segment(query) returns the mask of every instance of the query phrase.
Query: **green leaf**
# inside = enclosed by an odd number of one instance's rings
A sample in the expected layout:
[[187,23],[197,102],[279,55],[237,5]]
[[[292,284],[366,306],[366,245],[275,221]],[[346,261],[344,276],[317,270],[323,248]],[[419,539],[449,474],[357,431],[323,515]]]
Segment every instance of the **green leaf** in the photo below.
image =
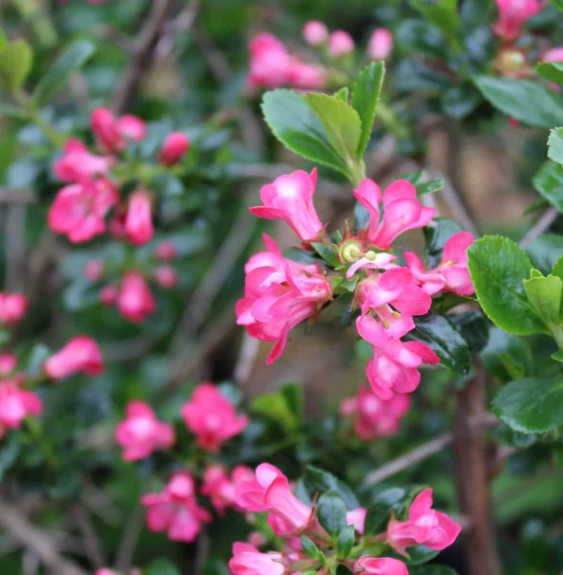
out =
[[427,194],[435,193],[442,190],[444,187],[445,183],[443,179],[435,178],[423,183],[421,183],[415,186],[417,191],[417,196],[420,197]]
[[562,279],[563,279],[563,255],[561,255],[558,260],[554,263],[552,271],[552,274]]
[[425,563],[437,556],[439,552],[431,549],[423,545],[417,545],[409,547],[406,551],[409,557],[405,561],[409,569],[410,574],[411,566],[420,564]]
[[402,509],[403,503],[407,498],[408,493],[406,489],[395,487],[383,491],[376,496],[372,504],[368,505],[365,523],[364,532],[366,536],[373,535],[377,535],[385,531],[392,511],[396,512]]
[[361,121],[361,136],[357,150],[357,157],[362,158],[366,149],[371,135],[377,104],[379,100],[382,88],[385,72],[385,66],[383,62],[372,62],[365,67],[359,75],[352,89],[352,98],[351,103],[353,107],[357,112]]
[[515,430],[525,433],[544,433],[563,426],[563,380],[557,379],[526,378],[509,383],[499,392],[493,401],[493,407],[495,411],[504,422]]
[[460,374],[467,374],[471,368],[472,360],[472,355],[470,350],[468,344],[454,325],[444,316],[432,314],[421,318],[417,318],[416,327],[410,334],[413,339],[424,343],[433,349],[440,359],[442,365],[448,367],[453,371]]
[[311,244],[311,245],[318,255],[328,264],[332,267],[337,267],[341,265],[341,263],[333,247],[319,242],[315,242]]
[[540,236],[527,246],[526,251],[535,266],[545,274],[549,274],[558,258],[563,254],[563,235],[547,233]]
[[532,354],[524,339],[515,335],[503,331],[494,326],[490,329],[489,340],[486,347],[480,354],[480,358],[490,374],[504,383],[517,379],[521,379],[533,373],[534,368]]
[[31,69],[33,60],[33,54],[29,45],[21,40],[17,40],[4,45],[0,49],[0,88],[5,89],[13,94],[17,94],[22,86]]
[[453,220],[446,218],[435,218],[430,224],[423,229],[424,234],[427,246],[426,247],[429,258],[429,266],[434,267],[440,263],[443,248],[448,239],[458,232],[462,230],[460,226]]
[[529,278],[532,267],[530,260],[523,250],[514,241],[498,236],[485,236],[474,243],[468,250],[468,267],[480,303],[487,316],[503,330],[519,335],[526,335],[548,332],[528,300],[524,288],[523,281]]
[[308,557],[312,559],[318,559],[324,556],[323,554],[312,540],[305,536],[301,536],[301,542],[303,550]]
[[551,4],[558,10],[561,12],[563,12],[563,0],[551,0]]
[[288,434],[292,434],[298,430],[300,422],[296,415],[293,411],[286,398],[280,393],[273,393],[271,394],[264,394],[255,398],[252,404],[252,410],[256,413],[273,422]]
[[497,109],[523,123],[528,125],[549,128],[559,125],[563,116],[563,97],[534,81],[482,76],[475,76],[473,79],[477,87],[488,101]]
[[146,570],[145,575],[180,575],[180,571],[173,562],[167,559],[161,558],[152,561]]
[[533,179],[533,184],[536,190],[551,204],[559,211],[563,213],[563,167],[555,162],[548,160],[542,166]]
[[337,544],[337,556],[342,559],[347,558],[350,554],[355,542],[355,531],[353,526],[348,525],[342,529],[339,534]]
[[6,438],[5,436],[0,444],[0,482],[5,474],[12,466],[16,460],[21,448],[20,442],[16,433],[10,433]]
[[563,349],[561,349],[556,352],[553,353],[550,357],[556,361],[563,362]]
[[456,327],[468,344],[470,349],[473,354],[479,353],[484,349],[488,342],[489,336],[489,323],[481,311],[475,310],[472,310],[461,313],[452,313],[447,317]]
[[440,565],[435,565],[431,564],[427,565],[413,567],[409,569],[409,575],[458,575],[458,572],[448,567]]
[[558,163],[563,165],[563,128],[555,128],[550,131],[550,134],[548,140],[548,157]]
[[334,97],[347,103],[349,99],[350,92],[349,87],[345,86],[341,88],[338,91],[333,94]]
[[280,387],[280,394],[285,398],[286,402],[298,421],[301,421],[303,414],[303,393],[301,384],[290,382],[292,383],[287,383]]
[[33,97],[34,101],[38,106],[42,106],[54,97],[57,93],[69,80],[73,73],[79,70],[95,51],[95,47],[91,42],[84,40],[79,40],[74,42],[69,46],[65,50],[55,61],[40,80],[34,92]]
[[[321,120],[304,99],[303,95],[291,90],[274,90],[266,93],[263,98],[262,109],[266,121],[276,138],[293,152],[309,160],[332,168],[350,178],[349,167],[333,144]],[[335,101],[348,108],[346,104],[340,100]],[[359,126],[359,119],[356,113],[356,119]]]
[[529,300],[547,326],[559,325],[560,321],[562,296],[563,296],[563,280],[557,276],[549,275],[545,277],[541,274],[530,278],[524,281],[524,288]]
[[429,22],[437,27],[444,35],[447,39],[451,48],[457,51],[461,48],[460,33],[460,23],[457,8],[457,0],[410,0],[411,6],[420,12]]
[[551,81],[559,84],[563,84],[563,62],[542,62],[536,65],[536,69],[540,75],[547,79]]
[[344,501],[336,491],[328,491],[320,496],[317,503],[317,514],[320,523],[327,532],[332,536],[336,538],[343,529],[347,527],[346,512],[347,510]]
[[348,511],[357,509],[360,505],[353,491],[344,483],[335,476],[326,471],[313,466],[307,466],[304,478],[304,484],[309,494],[313,499],[316,494],[321,494],[328,491],[333,491],[337,492],[346,504]]

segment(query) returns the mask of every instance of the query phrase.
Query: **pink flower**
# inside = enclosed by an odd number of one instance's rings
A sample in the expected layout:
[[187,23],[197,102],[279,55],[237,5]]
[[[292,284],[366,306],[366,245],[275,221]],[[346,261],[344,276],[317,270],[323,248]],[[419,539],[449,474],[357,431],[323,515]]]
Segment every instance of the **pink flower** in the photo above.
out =
[[126,407],[126,419],[119,423],[116,429],[115,438],[118,444],[124,448],[123,459],[127,461],[139,460],[149,456],[157,449],[170,449],[174,443],[175,439],[173,427],[158,420],[151,406],[144,401],[130,401]]
[[229,562],[229,569],[233,575],[283,575],[288,573],[285,566],[284,555],[276,552],[264,553],[259,552],[256,548],[249,544],[243,543],[235,543],[233,547],[233,557]]
[[87,147],[78,139],[68,139],[63,146],[63,156],[54,162],[54,172],[57,178],[64,182],[80,182],[85,179],[92,179],[97,176],[107,176],[108,172],[114,161],[113,158],[94,155],[89,152]]
[[545,5],[544,0],[496,0],[497,7],[499,12],[499,17],[497,21],[493,26],[494,32],[505,40],[510,42],[515,40],[521,35],[524,22],[542,10]]
[[34,393],[30,391],[20,389],[17,379],[8,379],[0,381],[0,437],[4,434],[4,428],[16,429],[20,427],[24,418],[30,416],[37,416],[41,414],[42,410],[42,403],[39,397]]
[[14,354],[9,352],[5,352],[0,354],[0,375],[5,376],[11,374],[15,369],[17,365],[17,358]]
[[103,108],[97,108],[91,113],[90,120],[90,125],[96,136],[99,144],[102,149],[110,153],[118,153],[125,149],[127,145],[127,138],[136,141],[140,141],[144,139],[146,135],[146,128],[144,122],[140,119],[131,115],[125,115],[117,119],[113,115],[110,110]]
[[268,251],[260,252],[251,257],[245,267],[246,276],[244,297],[236,303],[237,324],[245,326],[250,336],[265,341],[277,341],[268,357],[267,364],[271,364],[280,357],[286,344],[289,331],[305,319],[315,316],[325,302],[331,299],[332,293],[329,281],[322,273],[320,267],[314,264],[306,265],[284,258],[273,239],[264,234],[263,239]]
[[329,42],[329,47],[328,49],[330,54],[333,58],[337,58],[349,53],[353,52],[355,47],[353,38],[348,32],[341,30],[336,30],[330,35]]
[[196,436],[198,445],[203,449],[210,452],[218,452],[225,441],[242,432],[249,422],[247,416],[238,416],[232,404],[215,386],[209,383],[203,383],[196,388],[190,401],[182,405],[182,415],[187,426]]
[[563,62],[563,46],[554,47],[549,49],[544,52],[541,58],[541,61],[546,62]]
[[319,21],[308,21],[304,26],[302,31],[305,41],[312,46],[318,46],[324,43],[328,40],[329,33],[327,28],[325,24]]
[[167,241],[163,241],[158,244],[154,250],[155,256],[159,259],[163,261],[171,261],[177,257],[177,250],[175,245],[171,242]]
[[130,195],[127,212],[125,217],[124,228],[127,238],[132,245],[137,246],[147,243],[152,239],[154,232],[152,217],[152,203],[150,194],[144,190],[137,190]]
[[153,295],[143,275],[140,272],[132,271],[125,274],[122,279],[117,298],[117,305],[120,312],[125,318],[132,322],[137,323],[142,322],[149,315],[155,312],[156,308],[156,303]]
[[209,512],[199,506],[196,498],[194,478],[187,472],[177,472],[170,479],[162,493],[147,494],[141,498],[141,503],[147,507],[147,523],[150,530],[156,532],[166,531],[170,539],[175,541],[194,542],[200,532],[202,523],[212,521]]
[[88,261],[84,267],[83,273],[85,277],[89,280],[94,282],[99,280],[103,277],[104,269],[104,261],[100,259],[93,259]]
[[393,35],[390,30],[383,28],[376,28],[373,32],[370,38],[367,51],[368,58],[374,60],[385,60],[390,54],[393,47]]
[[288,84],[299,89],[322,89],[326,84],[327,77],[325,69],[320,66],[303,62],[296,58],[293,58],[288,71]]
[[[396,237],[408,230],[422,227],[428,224],[434,216],[436,209],[423,207],[416,197],[416,188],[406,180],[398,180],[390,184],[382,195],[380,189],[374,181],[369,179],[364,179],[360,184],[358,189],[354,190],[354,194],[359,203],[367,209],[370,219],[366,239],[379,249],[386,250],[390,248]],[[380,203],[383,203],[383,216],[381,217]]]
[[105,217],[109,211],[118,201],[119,195],[115,185],[109,180],[101,179],[96,181],[85,180],[80,183],[70,185],[63,188],[59,191],[48,213],[48,225],[54,232],[67,235],[70,242],[77,243],[87,241],[106,231]]
[[84,373],[91,376],[95,376],[101,374],[104,368],[103,361],[100,349],[96,341],[89,337],[85,336],[78,336],[73,338],[60,350],[45,361],[44,368],[47,375],[52,379],[59,380],[77,373]]
[[27,310],[27,299],[23,294],[17,293],[0,292],[0,324],[7,326],[13,325],[21,320],[24,316]]
[[169,266],[158,266],[154,271],[154,275],[155,279],[160,286],[167,289],[171,288],[177,285],[178,281],[178,275],[175,269]]
[[426,270],[420,258],[413,252],[404,252],[404,257],[414,277],[418,281],[425,292],[431,295],[442,292],[451,292],[461,295],[470,295],[474,293],[474,287],[467,266],[468,257],[467,250],[474,242],[474,236],[469,232],[458,232],[448,239],[443,248],[441,264],[434,269]]
[[323,226],[314,208],[313,201],[317,180],[317,173],[316,168],[309,174],[302,170],[295,171],[288,175],[283,175],[275,179],[273,183],[263,186],[260,191],[261,199],[264,205],[249,208],[250,212],[261,218],[273,220],[280,219],[285,221],[295,232],[300,239],[307,242],[315,241],[323,230]]
[[289,84],[289,70],[291,65],[292,59],[285,45],[273,35],[267,33],[263,33],[256,36],[250,43],[250,58],[249,82],[251,86],[259,87],[274,88],[283,86]]
[[351,511],[347,512],[346,517],[347,524],[353,526],[356,531],[362,536],[364,532],[365,521],[367,514],[367,508],[360,507]]
[[407,413],[410,406],[410,397],[403,395],[396,395],[388,400],[383,400],[362,385],[356,397],[345,400],[341,406],[341,415],[353,417],[354,425],[354,431],[359,438],[368,441],[378,437],[395,435],[399,430],[401,418]]
[[210,497],[213,506],[221,515],[228,507],[236,507],[235,494],[236,486],[241,482],[251,480],[254,476],[254,472],[248,467],[241,465],[237,466],[233,471],[230,478],[223,466],[219,464],[212,464],[205,469],[204,476],[204,480],[201,489],[202,494]]
[[455,541],[461,530],[461,526],[456,523],[445,514],[432,510],[432,489],[425,489],[416,496],[409,509],[407,521],[399,521],[392,517],[388,525],[387,534],[387,540],[390,546],[401,554],[405,554],[405,549],[414,545],[424,545],[433,550],[441,550],[449,546]]
[[413,341],[404,342],[390,336],[382,323],[370,315],[363,315],[357,319],[356,324],[359,336],[373,345],[373,356],[366,368],[366,375],[374,393],[382,399],[389,400],[397,393],[403,394],[412,392],[416,389],[420,381],[420,373],[417,368],[423,363],[436,364],[440,362],[434,351],[421,342]]
[[354,575],[408,575],[408,570],[405,564],[397,559],[389,558],[380,558],[372,557],[368,555],[363,555],[354,563]]
[[173,132],[167,136],[159,153],[159,160],[163,165],[172,166],[178,162],[190,148],[190,139],[181,132]]
[[114,285],[107,285],[102,288],[99,294],[99,299],[102,304],[109,306],[115,304],[118,298],[119,294],[118,288]]

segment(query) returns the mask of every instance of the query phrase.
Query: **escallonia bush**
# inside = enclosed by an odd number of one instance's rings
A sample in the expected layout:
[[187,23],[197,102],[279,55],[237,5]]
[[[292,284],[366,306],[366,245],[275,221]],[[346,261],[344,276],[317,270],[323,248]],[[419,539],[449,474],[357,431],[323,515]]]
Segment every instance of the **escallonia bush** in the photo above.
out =
[[[73,0],[47,11],[38,3],[13,1],[0,42],[0,115],[7,128],[0,200],[5,204],[4,289],[0,294],[0,522],[8,543],[0,549],[1,573],[193,575],[406,575],[558,573],[563,566],[560,528],[539,503],[546,489],[556,513],[561,511],[561,434],[563,426],[563,240],[560,224],[563,207],[563,5],[553,2],[497,0],[495,13],[488,2],[439,0],[375,7],[368,28],[358,12],[358,36],[322,22],[329,3],[319,2],[309,21],[291,11],[305,42],[285,43],[269,32],[254,34],[243,54],[245,73],[235,78],[211,30],[235,53],[238,49],[216,31],[234,25],[214,6],[160,0],[131,6]],[[468,215],[448,176],[429,167],[423,151],[434,127],[445,124],[455,140],[510,127],[534,150],[532,185],[540,196],[527,210],[542,213],[526,234],[483,235]],[[295,381],[250,396],[247,372],[258,352],[256,341],[268,342],[267,365],[287,363],[295,329],[302,324],[329,329],[337,341],[354,340],[351,362],[366,370],[362,381],[341,382],[340,409],[310,418],[311,399]],[[178,54],[174,76],[192,79],[193,93],[152,93],[140,83],[163,52]],[[325,219],[315,204],[333,179],[346,206]],[[306,163],[274,166],[275,139]],[[257,170],[262,180],[259,203],[242,190]],[[529,497],[495,509],[498,490]],[[230,336],[235,323],[247,332],[241,345]],[[253,2],[236,1],[233,9],[248,15]],[[456,480],[445,448],[455,446]],[[391,142],[391,170],[380,173]],[[127,68],[115,70],[122,49]],[[194,31],[195,48],[181,34]],[[211,90],[203,66],[215,75]]]

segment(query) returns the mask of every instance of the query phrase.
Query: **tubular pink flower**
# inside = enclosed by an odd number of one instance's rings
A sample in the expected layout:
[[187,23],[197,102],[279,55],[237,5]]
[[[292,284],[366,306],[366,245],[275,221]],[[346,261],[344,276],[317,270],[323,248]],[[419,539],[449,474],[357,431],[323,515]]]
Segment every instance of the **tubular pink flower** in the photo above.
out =
[[308,21],[304,26],[302,31],[305,41],[312,46],[318,46],[324,43],[328,40],[329,34],[328,30],[325,24],[319,21]]
[[364,555],[357,560],[354,565],[354,575],[408,575],[408,570],[405,564],[399,560],[391,558],[378,558],[367,555]]
[[346,517],[347,524],[353,526],[356,531],[362,536],[364,532],[365,521],[367,514],[367,508],[360,507],[351,511],[347,512]]
[[27,310],[27,299],[23,294],[17,293],[0,292],[0,324],[7,326],[11,326],[19,322],[24,317]]
[[329,281],[321,272],[320,267],[314,264],[306,265],[284,258],[275,241],[264,233],[263,239],[268,251],[260,252],[251,257],[245,267],[246,276],[244,297],[237,302],[235,309],[237,316],[237,324],[245,326],[250,336],[265,341],[277,341],[269,355],[266,363],[270,364],[280,357],[286,344],[289,331],[305,319],[315,316],[324,303],[332,298],[332,293]]
[[80,183],[70,185],[63,188],[59,191],[48,213],[48,225],[54,232],[67,235],[70,242],[77,243],[87,241],[100,234],[105,232],[106,228],[105,217],[109,211],[118,201],[119,195],[115,185],[110,180],[100,179],[96,181],[84,180]]
[[100,156],[90,153],[87,147],[78,139],[68,139],[63,146],[63,156],[55,161],[53,168],[56,177],[62,181],[71,183],[80,182],[85,179],[92,179],[98,176],[107,176],[109,170],[114,162],[113,158],[109,157]]
[[288,72],[288,84],[298,89],[304,89],[315,90],[322,89],[326,85],[327,77],[325,69],[320,66],[303,62],[297,58],[292,58]]
[[238,416],[232,404],[215,386],[209,383],[203,383],[196,388],[190,401],[182,405],[182,415],[187,426],[196,436],[197,443],[203,449],[210,452],[216,452],[220,450],[224,442],[243,431],[250,421],[246,416]]
[[515,40],[521,35],[524,22],[541,11],[545,5],[545,0],[496,0],[497,7],[499,12],[499,17],[493,28],[494,32],[503,39],[510,42]]
[[546,62],[563,62],[563,46],[554,47],[549,49],[544,52],[541,58],[541,61]]
[[441,265],[427,271],[417,254],[410,252],[405,252],[404,257],[414,277],[420,284],[422,289],[430,295],[442,292],[451,292],[460,295],[470,295],[474,293],[474,289],[467,266],[468,257],[467,250],[474,242],[474,236],[469,232],[458,232],[448,239],[444,246]]
[[159,153],[159,159],[160,163],[167,166],[171,166],[179,162],[189,149],[190,147],[190,140],[186,135],[180,132],[173,132],[167,136]]
[[395,435],[399,430],[401,418],[408,412],[410,405],[410,398],[405,395],[396,395],[388,400],[383,400],[365,387],[361,386],[356,397],[346,399],[341,405],[341,415],[353,418],[354,432],[361,439],[368,441],[379,437]]
[[83,274],[87,279],[94,282],[99,280],[103,277],[104,271],[104,261],[101,259],[93,259],[88,261],[84,267]]
[[[380,189],[374,181],[369,179],[364,179],[353,193],[359,203],[367,209],[370,219],[367,234],[367,240],[382,251],[390,248],[394,240],[405,231],[422,227],[428,224],[434,216],[435,208],[424,208],[416,198],[416,188],[406,180],[398,180],[390,184],[382,195]],[[383,217],[380,219],[381,213],[380,206],[383,202]]]
[[168,289],[172,288],[177,285],[178,281],[178,275],[175,269],[169,266],[158,266],[154,271],[154,277],[158,284],[162,287]]
[[235,543],[233,547],[233,557],[229,562],[229,569],[233,575],[283,575],[289,572],[286,570],[283,554],[274,552],[268,553],[261,553],[256,548],[249,544],[243,543]]
[[169,261],[174,260],[177,256],[177,250],[175,244],[171,242],[167,241],[161,241],[155,248],[154,253],[156,257],[160,260],[165,261]]
[[90,124],[100,146],[103,150],[112,153],[118,153],[124,150],[127,145],[127,138],[136,141],[141,141],[146,135],[146,128],[144,123],[141,119],[131,115],[126,115],[116,119],[109,109],[102,108],[98,108],[93,110],[90,116]]
[[407,521],[399,521],[394,518],[389,521],[387,532],[387,540],[390,546],[401,554],[405,554],[405,549],[414,545],[424,545],[434,550],[441,550],[449,546],[455,541],[461,530],[461,526],[453,521],[446,514],[432,510],[432,489],[425,489],[414,499],[409,510]]
[[142,459],[152,454],[155,450],[171,448],[175,440],[175,434],[172,426],[158,420],[151,406],[144,402],[136,400],[128,403],[126,407],[126,418],[116,426],[115,437],[118,444],[124,448],[123,459],[127,461],[132,461]]
[[133,271],[125,274],[122,279],[117,298],[117,306],[121,314],[127,319],[132,322],[137,323],[144,321],[147,316],[155,312],[156,308],[156,303],[153,295],[144,277],[140,272]]
[[130,196],[127,211],[125,218],[124,227],[127,238],[132,245],[137,246],[142,245],[150,241],[154,235],[154,231],[152,219],[152,203],[150,194],[144,190],[137,190]]
[[263,33],[256,36],[250,43],[250,67],[248,79],[251,86],[257,87],[276,88],[289,84],[289,72],[292,62],[292,58],[284,44],[277,38],[271,34]]
[[17,358],[14,354],[9,352],[5,352],[0,354],[0,376],[6,376],[11,374],[15,369],[17,365]]
[[393,48],[393,35],[390,30],[383,28],[376,28],[373,32],[370,38],[367,51],[368,58],[374,60],[384,60],[389,56]]
[[99,295],[99,299],[102,304],[109,306],[115,304],[117,300],[119,295],[119,291],[116,285],[108,285],[103,287],[100,291]]
[[204,480],[201,489],[202,494],[210,497],[213,506],[221,515],[229,507],[239,508],[236,504],[235,494],[236,486],[243,481],[250,481],[254,477],[254,473],[250,468],[243,465],[237,466],[232,472],[230,478],[224,467],[219,464],[212,464],[205,469],[204,476]]
[[146,136],[146,126],[145,122],[136,116],[132,115],[122,115],[116,122],[117,127],[121,135],[133,141],[138,142],[142,141]]
[[330,36],[328,49],[329,53],[333,58],[337,58],[354,51],[355,46],[353,38],[348,32],[341,30],[335,30]]
[[141,498],[141,503],[147,507],[147,524],[150,530],[156,532],[166,531],[169,538],[175,541],[194,542],[200,532],[202,523],[210,522],[212,518],[209,512],[199,506],[196,499],[194,478],[187,472],[177,472],[171,478],[162,493],[147,494]]
[[434,352],[426,345],[420,342],[412,341],[404,342],[389,335],[381,322],[369,315],[363,315],[357,319],[356,324],[359,335],[373,345],[373,356],[366,368],[366,375],[374,393],[382,399],[389,400],[397,393],[403,394],[412,392],[416,389],[420,381],[420,373],[417,368],[423,363],[435,364],[439,363],[439,359]]
[[300,239],[307,242],[316,240],[323,230],[323,226],[317,214],[313,204],[313,199],[317,182],[317,171],[315,167],[310,174],[302,170],[295,171],[288,175],[283,175],[275,179],[273,183],[263,186],[260,191],[261,199],[264,205],[249,208],[249,211],[258,217],[273,220],[284,220],[295,232]]
[[15,429],[20,427],[24,418],[30,416],[37,416],[41,414],[42,410],[42,403],[39,397],[34,393],[20,388],[17,379],[7,379],[0,381],[0,438],[3,433],[2,428],[8,428]]
[[100,349],[96,341],[89,337],[85,336],[78,336],[73,338],[60,350],[45,361],[44,368],[46,373],[51,379],[58,380],[62,379],[77,373],[83,373],[92,376],[100,375],[104,369],[103,361]]

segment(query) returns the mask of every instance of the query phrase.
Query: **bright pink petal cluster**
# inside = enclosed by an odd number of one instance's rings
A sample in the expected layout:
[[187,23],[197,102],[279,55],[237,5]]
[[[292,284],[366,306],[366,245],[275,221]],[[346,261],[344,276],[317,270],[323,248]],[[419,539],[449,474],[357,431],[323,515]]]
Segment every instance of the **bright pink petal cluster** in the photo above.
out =
[[285,258],[273,239],[264,234],[263,238],[267,251],[260,252],[251,257],[245,267],[246,276],[244,297],[236,303],[237,324],[245,327],[250,336],[265,341],[277,341],[266,362],[270,364],[280,357],[285,347],[290,330],[303,321],[316,315],[324,303],[330,300],[332,296],[331,286],[327,278],[316,264],[307,265]]
[[0,324],[7,326],[11,326],[19,322],[24,316],[27,310],[27,306],[28,304],[27,299],[22,293],[14,293],[0,292]]
[[80,140],[72,138],[66,141],[63,147],[63,156],[56,161],[53,167],[56,177],[62,181],[67,183],[80,182],[86,179],[92,179],[99,177],[107,176],[110,168],[114,162],[113,157],[104,156],[100,156],[90,153],[87,147]]
[[425,489],[415,497],[409,509],[407,521],[399,521],[393,517],[388,524],[387,533],[387,543],[400,554],[406,554],[405,551],[408,547],[416,545],[424,545],[433,550],[441,550],[452,544],[458,536],[461,530],[461,526],[448,517],[445,513],[438,512],[432,509],[432,489]]
[[114,154],[121,152],[126,148],[128,139],[137,142],[144,140],[146,136],[146,124],[139,118],[132,115],[124,115],[119,118],[115,118],[111,111],[105,108],[98,108],[93,110],[90,116],[90,125],[97,139],[98,144],[103,151]]
[[77,336],[72,339],[60,350],[45,361],[44,368],[45,372],[51,379],[58,380],[63,379],[77,373],[83,373],[93,376],[101,374],[104,368],[103,361],[100,349],[96,341],[89,337],[85,336]]
[[143,245],[151,240],[154,234],[152,218],[152,201],[151,196],[146,190],[137,190],[129,197],[127,210],[124,222],[124,228],[125,234],[130,243],[135,246]]
[[225,468],[219,464],[211,464],[205,468],[201,493],[209,497],[213,506],[218,513],[223,514],[227,508],[233,508],[239,509],[236,503],[235,493],[237,485],[245,481],[250,481],[254,476],[254,472],[248,467],[241,465],[234,468],[230,476]]
[[172,426],[158,420],[151,406],[144,402],[139,400],[129,402],[126,407],[126,418],[116,426],[115,437],[118,444],[124,448],[123,459],[129,461],[142,459],[152,454],[155,450],[172,448],[175,440],[174,430]]
[[319,46],[323,44],[328,40],[329,36],[329,32],[326,25],[319,21],[308,21],[303,28],[303,36],[306,42],[312,46]]
[[216,452],[220,450],[224,442],[243,431],[249,422],[248,416],[238,416],[233,405],[213,384],[203,383],[196,388],[190,401],[182,405],[182,415],[187,426],[196,436],[197,444],[203,449],[210,452]]
[[176,473],[172,476],[162,492],[144,495],[141,499],[141,503],[148,508],[146,517],[148,526],[151,531],[158,532],[166,531],[169,538],[175,541],[194,542],[200,532],[203,524],[211,521],[211,516],[209,512],[199,506],[197,499],[195,481],[190,473],[183,471]]
[[499,36],[505,40],[511,42],[519,38],[522,32],[523,23],[541,11],[546,3],[544,0],[496,0],[499,16],[493,27],[494,32]]
[[41,414],[42,410],[42,403],[39,397],[35,393],[21,388],[21,383],[18,378],[0,380],[0,439],[4,434],[6,429],[15,429],[20,427],[23,419],[29,416],[37,416]]
[[167,136],[159,153],[159,161],[164,165],[171,166],[179,162],[189,149],[190,147],[190,140],[186,135],[180,132],[173,132]]
[[334,58],[338,58],[354,51],[355,46],[353,38],[348,32],[341,30],[335,30],[330,36],[328,43],[328,50],[330,55]]
[[235,543],[233,547],[233,557],[229,562],[229,569],[233,575],[283,575],[288,573],[286,566],[286,561],[283,554],[274,552],[266,553],[262,553],[252,545],[245,543]]
[[138,323],[144,321],[147,316],[155,312],[156,308],[156,302],[147,282],[142,273],[136,271],[126,272],[122,279],[116,295],[115,293],[117,306],[121,314],[128,320],[134,323]]
[[354,425],[354,432],[359,438],[368,441],[379,437],[395,435],[399,430],[401,418],[408,412],[410,405],[410,398],[405,395],[396,395],[388,400],[383,400],[368,389],[362,385],[356,397],[346,399],[341,405],[341,414],[352,418]]
[[366,555],[359,558],[354,564],[354,575],[408,575],[408,570],[405,564],[399,560],[391,558],[378,558]]
[[394,39],[391,31],[385,28],[376,28],[373,32],[370,38],[367,50],[368,58],[374,60],[384,60],[388,58],[393,48]]

